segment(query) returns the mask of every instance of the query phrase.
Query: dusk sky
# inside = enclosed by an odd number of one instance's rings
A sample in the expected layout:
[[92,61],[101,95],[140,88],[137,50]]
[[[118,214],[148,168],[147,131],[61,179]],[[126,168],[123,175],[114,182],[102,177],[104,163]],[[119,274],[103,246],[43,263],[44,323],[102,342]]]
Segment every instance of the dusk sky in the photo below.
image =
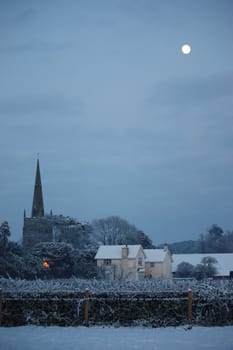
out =
[[[226,230],[233,230],[233,0],[110,0],[0,0],[0,222],[7,220],[11,228],[13,240],[22,239],[23,212],[25,207],[28,217],[31,211],[37,156],[39,152],[45,210],[48,214],[51,208],[54,214],[63,214],[85,221],[117,215],[125,219],[149,235],[155,244],[192,239],[196,239],[214,223]],[[181,46],[185,43],[190,44],[192,49],[189,55],[182,55]]]

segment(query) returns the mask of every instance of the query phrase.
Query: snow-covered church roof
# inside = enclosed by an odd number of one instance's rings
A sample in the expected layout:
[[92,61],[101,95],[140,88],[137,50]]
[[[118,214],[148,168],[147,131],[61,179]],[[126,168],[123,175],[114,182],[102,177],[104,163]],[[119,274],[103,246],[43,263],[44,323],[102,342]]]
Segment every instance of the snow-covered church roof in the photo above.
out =
[[[98,249],[95,259],[121,259],[122,257],[122,248],[126,248],[126,245],[101,245]],[[141,245],[127,245],[127,247],[129,250],[128,257],[129,259],[136,258],[139,251],[141,247]]]
[[195,266],[201,262],[202,258],[209,256],[214,257],[217,261],[216,267],[217,269],[217,276],[229,276],[230,271],[233,271],[233,253],[207,253],[203,254],[174,254],[172,255],[173,261],[173,272],[177,271],[177,266],[182,262],[187,262]]

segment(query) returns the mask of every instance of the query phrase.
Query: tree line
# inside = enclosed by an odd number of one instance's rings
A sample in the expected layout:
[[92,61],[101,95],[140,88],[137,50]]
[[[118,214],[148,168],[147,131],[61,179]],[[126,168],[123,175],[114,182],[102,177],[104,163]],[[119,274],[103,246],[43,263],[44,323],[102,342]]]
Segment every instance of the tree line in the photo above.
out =
[[[8,222],[4,221],[0,226],[0,276],[16,278],[24,278],[28,279],[39,278],[66,278],[72,276],[76,276],[80,278],[98,278],[102,276],[102,272],[97,266],[94,258],[98,248],[101,245],[113,245],[140,244],[145,249],[155,248],[151,240],[148,235],[125,220],[117,216],[112,216],[104,219],[94,220],[90,225],[90,229],[87,235],[82,239],[66,241],[58,242],[43,242],[35,246],[28,252],[24,251],[21,245],[10,240],[11,233]],[[205,234],[201,234],[199,240],[195,241],[180,242],[179,250],[176,244],[170,244],[169,247],[172,253],[226,253],[233,252],[233,231],[224,232],[220,226],[216,225],[212,225]],[[191,277],[203,276],[207,277],[214,273],[215,262],[203,261],[196,266],[191,266],[184,262],[177,273],[180,277],[184,275]]]
[[216,265],[218,262],[214,257],[208,256],[204,256],[201,260],[197,265],[193,265],[190,263],[185,261],[180,263],[177,267],[176,274],[175,272],[175,277],[183,278],[192,277],[198,279],[210,278],[216,275],[217,271]]
[[233,231],[225,231],[218,225],[214,224],[204,233],[200,233],[199,239],[180,242],[176,242],[169,245],[170,251],[175,254],[186,253],[233,253]]
[[96,262],[94,258],[99,245],[112,245],[139,244],[146,248],[152,248],[154,247],[150,238],[145,233],[123,219],[117,216],[112,216],[105,219],[95,220],[90,224],[90,228],[85,236],[74,237],[70,234],[62,238],[62,241],[44,242],[37,244],[29,251],[25,252],[22,246],[15,242],[10,241],[11,234],[9,225],[7,221],[3,222],[0,226],[0,276],[6,277],[31,279],[36,278],[67,278],[74,276],[81,278],[102,278],[102,270],[96,266]]

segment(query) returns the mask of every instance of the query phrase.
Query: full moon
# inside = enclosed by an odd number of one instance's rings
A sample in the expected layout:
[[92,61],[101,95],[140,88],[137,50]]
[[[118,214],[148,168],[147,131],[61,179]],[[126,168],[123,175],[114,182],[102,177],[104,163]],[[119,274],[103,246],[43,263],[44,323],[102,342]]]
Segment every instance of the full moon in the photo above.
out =
[[184,44],[181,49],[182,53],[186,55],[190,53],[191,52],[191,48],[190,45],[186,44]]

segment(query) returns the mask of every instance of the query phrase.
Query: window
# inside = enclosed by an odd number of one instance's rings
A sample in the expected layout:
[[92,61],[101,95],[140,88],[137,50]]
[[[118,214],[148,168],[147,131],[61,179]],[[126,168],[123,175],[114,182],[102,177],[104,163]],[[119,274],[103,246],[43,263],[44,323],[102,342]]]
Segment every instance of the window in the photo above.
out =
[[107,266],[111,265],[112,262],[111,259],[105,259],[104,261],[104,265],[108,265]]
[[138,265],[141,266],[142,266],[142,258],[138,258]]
[[155,263],[154,262],[150,262],[150,266],[152,269],[155,265]]

